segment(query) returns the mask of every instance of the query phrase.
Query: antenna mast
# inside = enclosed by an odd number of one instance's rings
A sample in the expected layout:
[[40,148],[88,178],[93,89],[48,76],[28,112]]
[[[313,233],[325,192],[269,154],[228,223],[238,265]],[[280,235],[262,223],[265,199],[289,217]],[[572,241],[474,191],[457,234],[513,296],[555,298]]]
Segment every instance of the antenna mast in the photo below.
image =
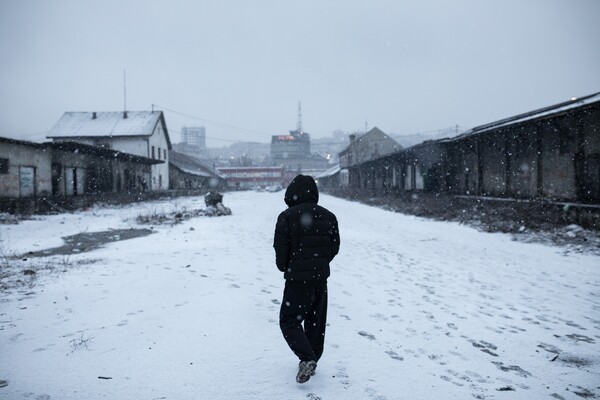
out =
[[298,116],[297,131],[298,133],[302,133],[302,116],[301,103],[299,100],[298,105]]
[[124,68],[123,72],[123,76],[124,94],[124,113],[126,113],[126,71]]

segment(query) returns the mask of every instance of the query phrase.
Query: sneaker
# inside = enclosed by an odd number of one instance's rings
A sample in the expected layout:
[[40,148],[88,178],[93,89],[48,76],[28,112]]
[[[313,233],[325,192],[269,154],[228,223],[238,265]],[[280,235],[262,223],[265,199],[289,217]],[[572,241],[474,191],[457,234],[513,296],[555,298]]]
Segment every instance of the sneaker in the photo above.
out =
[[318,364],[314,361],[301,361],[299,364],[299,370],[295,380],[299,383],[304,383],[308,381],[310,377],[315,375],[315,371]]

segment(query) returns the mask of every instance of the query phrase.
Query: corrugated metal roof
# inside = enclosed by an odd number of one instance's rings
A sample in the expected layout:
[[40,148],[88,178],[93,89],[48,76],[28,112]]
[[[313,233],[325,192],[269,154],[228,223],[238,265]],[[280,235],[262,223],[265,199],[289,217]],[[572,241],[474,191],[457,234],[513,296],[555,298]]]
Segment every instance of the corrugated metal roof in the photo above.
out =
[[68,137],[131,136],[150,136],[159,122],[162,114],[160,111],[126,111],[127,118],[124,118],[124,112],[65,112],[59,120],[49,132],[47,138]]
[[481,133],[494,130],[508,126],[542,118],[547,117],[591,104],[600,102],[600,92],[586,96],[572,99],[566,102],[561,103],[525,113],[487,124],[476,127],[458,136],[452,138],[442,139],[440,141],[450,142],[462,139],[462,138]]

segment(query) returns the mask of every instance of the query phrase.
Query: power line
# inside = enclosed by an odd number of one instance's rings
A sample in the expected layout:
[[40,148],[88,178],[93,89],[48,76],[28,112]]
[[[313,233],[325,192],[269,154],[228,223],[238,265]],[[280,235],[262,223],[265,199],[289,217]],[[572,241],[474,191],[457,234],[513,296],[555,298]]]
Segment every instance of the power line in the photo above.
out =
[[[152,104],[152,109],[158,107],[165,111],[192,119],[211,124],[239,131],[260,135],[261,139],[269,139],[274,134],[252,129],[239,127],[225,123],[204,118],[174,110],[157,104]],[[438,129],[413,133],[405,135],[393,135],[398,137],[411,136],[415,136],[424,134],[448,132],[449,131],[467,131],[469,128],[458,125],[454,125],[454,126]],[[207,137],[205,138],[213,140],[236,143],[245,141],[241,140],[236,140],[211,137]],[[334,142],[320,143],[316,142],[315,145],[330,145],[341,144],[338,142]],[[301,124],[301,103],[299,103],[299,124]],[[269,138],[265,138],[264,135],[267,135]],[[367,125],[365,120],[365,130]]]
[[[229,139],[219,138],[215,137],[205,136],[206,139],[208,139],[220,141],[230,142],[234,143],[243,142],[242,140]],[[176,133],[181,135],[181,130],[178,131],[176,130],[169,129],[169,133]]]
[[153,104],[152,107],[158,107],[165,111],[192,119],[211,124],[239,131],[257,134],[264,138],[264,135],[272,136],[272,133],[269,133],[246,128],[239,127],[224,123],[200,117],[185,113],[170,109],[166,107],[160,106],[162,105]]

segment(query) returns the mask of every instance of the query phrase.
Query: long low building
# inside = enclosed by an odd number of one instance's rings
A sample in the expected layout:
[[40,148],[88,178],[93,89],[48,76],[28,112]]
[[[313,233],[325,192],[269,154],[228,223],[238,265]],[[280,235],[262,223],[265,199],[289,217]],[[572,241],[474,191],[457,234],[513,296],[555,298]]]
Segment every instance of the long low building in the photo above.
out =
[[11,199],[59,196],[73,196],[98,193],[131,193],[142,192],[148,189],[152,166],[164,163],[164,161],[130,154],[110,149],[72,142],[37,143],[0,137],[0,198]]
[[240,189],[264,188],[268,186],[285,185],[284,167],[219,167],[218,170],[226,179],[229,187]]
[[169,181],[170,189],[183,190],[209,189],[222,188],[225,184],[225,178],[216,171],[203,163],[197,158],[171,150],[169,153]]
[[[600,204],[600,92],[504,119],[474,128],[458,137],[429,141],[374,159],[351,165],[342,165],[341,170],[322,180],[336,185],[382,193],[419,191],[460,195],[497,197],[521,199],[539,199]],[[337,179],[336,174],[344,175]]]

